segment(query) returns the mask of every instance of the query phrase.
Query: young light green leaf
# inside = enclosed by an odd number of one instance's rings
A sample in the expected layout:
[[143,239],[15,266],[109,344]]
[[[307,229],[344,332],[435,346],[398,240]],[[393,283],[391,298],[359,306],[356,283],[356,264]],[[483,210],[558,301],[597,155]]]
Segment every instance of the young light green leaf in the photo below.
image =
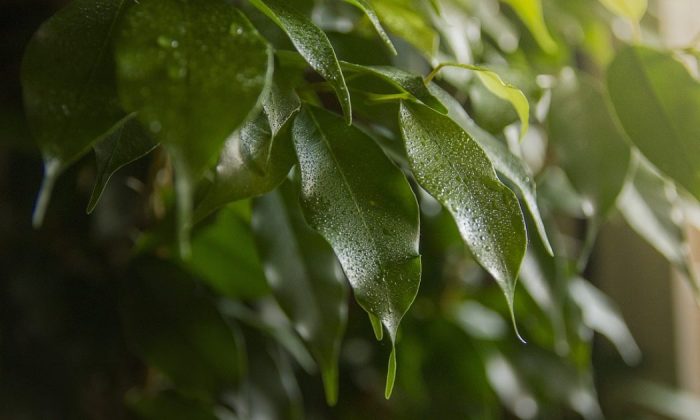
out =
[[509,102],[515,110],[521,123],[520,132],[520,139],[522,139],[529,128],[529,115],[530,107],[527,98],[521,90],[516,87],[504,82],[498,74],[493,71],[486,68],[466,64],[454,63],[440,63],[426,78],[426,83],[429,83],[440,70],[446,67],[454,67],[474,71],[479,79],[488,90],[497,97]]
[[289,135],[289,130],[284,130],[273,139],[268,121],[264,113],[260,113],[257,117],[246,123],[227,140],[215,170],[215,177],[202,199],[196,206],[194,220],[198,221],[225,204],[242,199],[261,195],[270,191],[282,182],[290,170],[295,160],[292,144]]
[[438,44],[438,34],[432,27],[426,17],[416,7],[416,3],[412,0],[373,0],[373,4],[378,16],[390,31],[402,38],[412,45],[429,58],[434,57]]
[[501,0],[511,6],[516,13],[527,27],[536,41],[545,52],[550,53],[556,52],[558,48],[556,43],[548,31],[544,18],[541,0]]
[[304,220],[298,201],[298,195],[291,183],[287,182],[276,191],[259,198],[255,202],[252,225],[259,251],[264,264],[265,273],[274,296],[315,359],[322,373],[328,403],[333,406],[337,400],[338,356],[347,318],[347,288],[341,268],[333,251],[321,236],[310,228]]
[[296,85],[301,79],[303,74],[295,69],[282,67],[279,63],[276,63],[272,81],[269,92],[263,99],[263,107],[269,123],[272,137],[275,138],[291,119],[300,110],[301,102],[295,90]]
[[516,192],[522,199],[535,224],[539,236],[548,254],[553,255],[553,251],[547,234],[537,201],[536,185],[533,177],[528,167],[506,147],[503,143],[481,128],[473,121],[459,103],[449,94],[434,84],[429,84],[429,90],[449,109],[448,116],[470,135],[481,147],[487,155],[499,175],[510,181]]
[[380,320],[386,328],[393,346],[400,321],[411,305],[417,293],[420,282],[421,262],[418,250],[419,234],[419,215],[417,202],[407,180],[398,168],[394,166],[371,139],[357,128],[343,125],[338,117],[321,109],[307,108],[296,118],[293,129],[293,137],[301,172],[301,201],[306,219],[332,246],[352,286],[356,300],[362,308]]
[[86,212],[91,213],[95,208],[111,176],[122,167],[141,158],[154,149],[158,144],[151,139],[150,135],[136,119],[133,113],[105,138],[92,147],[95,152],[97,167],[97,174],[95,183]]
[[622,126],[632,141],[650,162],[681,185],[696,198],[700,200],[700,121],[697,110],[700,109],[700,84],[681,63],[675,60],[671,54],[644,47],[627,47],[620,51],[608,69],[607,81],[609,94]]
[[151,0],[134,4],[127,12],[116,43],[117,72],[120,97],[125,108],[131,112],[138,112],[138,117],[158,140],[170,151],[176,170],[176,191],[178,195],[178,223],[181,254],[188,255],[187,244],[190,219],[193,181],[201,175],[221,149],[228,136],[244,121],[256,104],[271,75],[271,49],[241,12],[224,0]]
[[357,7],[363,11],[375,29],[377,33],[389,50],[393,55],[397,55],[397,52],[392,42],[389,38],[381,24],[381,23],[372,4],[367,0],[345,0],[346,2],[351,4]]
[[441,113],[447,113],[447,109],[429,90],[424,82],[422,77],[391,66],[366,66],[345,62],[340,62],[344,71],[370,75],[381,79],[389,83],[403,92],[407,92],[423,103]]
[[443,116],[420,104],[402,102],[400,110],[400,124],[411,169],[419,184],[448,209],[457,223],[461,235],[479,264],[493,276],[505,294],[508,303],[512,310],[515,284],[527,244],[524,221],[517,199],[513,193],[499,181],[493,167],[486,154],[469,135],[447,116]]
[[385,389],[385,398],[388,399],[390,398],[392,394],[396,376],[397,365],[396,356],[396,351],[393,347],[389,359],[388,364],[388,368],[387,379]]
[[106,0],[75,0],[41,25],[27,46],[23,60],[21,73],[25,110],[29,125],[42,153],[45,169],[44,181],[35,206],[33,221],[35,227],[40,227],[49,201],[52,188],[57,178],[63,170],[90,150],[91,146],[124,117],[117,100],[112,49],[114,30],[130,2]]
[[601,3],[612,12],[633,22],[634,24],[638,24],[646,12],[648,4],[648,0],[600,0]]
[[251,0],[252,4],[265,14],[285,32],[298,52],[302,55],[309,65],[330,83],[337,95],[348,125],[352,122],[352,115],[350,95],[333,47],[324,32],[307,17],[282,0]]

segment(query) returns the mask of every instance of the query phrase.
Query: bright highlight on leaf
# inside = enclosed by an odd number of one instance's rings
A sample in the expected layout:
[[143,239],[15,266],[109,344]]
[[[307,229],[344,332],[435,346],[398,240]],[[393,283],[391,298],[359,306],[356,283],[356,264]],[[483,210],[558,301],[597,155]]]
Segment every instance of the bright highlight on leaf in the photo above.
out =
[[541,0],[501,0],[511,6],[516,13],[531,32],[536,41],[545,52],[550,53],[555,53],[558,48],[556,43],[550,34],[545,22],[543,13]]
[[601,3],[612,12],[624,18],[628,19],[635,24],[638,24],[646,12],[648,5],[648,0],[600,0]]
[[527,98],[521,90],[516,87],[504,82],[498,74],[488,69],[481,67],[467,64],[453,63],[440,63],[426,78],[426,85],[430,82],[440,70],[446,67],[454,67],[474,71],[479,79],[489,91],[498,97],[509,102],[515,110],[521,123],[520,132],[520,139],[522,140],[529,128],[529,117],[530,107]]

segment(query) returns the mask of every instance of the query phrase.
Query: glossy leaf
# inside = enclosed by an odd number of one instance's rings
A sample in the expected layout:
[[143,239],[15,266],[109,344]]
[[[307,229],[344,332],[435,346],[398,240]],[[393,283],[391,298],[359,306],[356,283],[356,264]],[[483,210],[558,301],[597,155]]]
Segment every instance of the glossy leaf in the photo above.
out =
[[342,125],[340,119],[327,111],[308,107],[295,119],[293,136],[301,173],[301,202],[306,219],[332,246],[354,291],[355,298],[362,308],[380,320],[394,343],[400,321],[411,305],[417,293],[420,282],[421,262],[418,251],[419,231],[419,216],[417,202],[404,175],[387,158],[368,136],[356,128]]
[[487,155],[499,175],[510,181],[516,192],[522,199],[535,224],[539,236],[548,254],[553,255],[553,251],[544,224],[537,201],[536,183],[529,169],[522,160],[509,151],[506,145],[478,126],[455,99],[435,84],[430,84],[430,91],[445,104],[449,111],[448,116],[462,128],[470,136],[478,143]]
[[554,90],[549,119],[549,137],[554,146],[561,167],[582,199],[584,215],[591,218],[581,258],[586,259],[591,249],[598,230],[615,204],[616,200],[626,181],[631,153],[624,134],[611,113],[612,111],[600,87],[591,78],[571,76],[561,78],[559,85]]
[[88,214],[92,212],[95,208],[111,176],[122,167],[144,156],[154,149],[158,145],[151,139],[150,135],[136,119],[133,113],[129,119],[125,120],[113,131],[93,147],[95,152],[97,167],[97,176],[87,209]]
[[392,42],[383,28],[374,8],[369,0],[344,0],[347,2],[357,7],[364,12],[382,41],[393,55],[397,55],[397,52]]
[[200,220],[211,212],[224,205],[231,202],[264,194],[270,191],[282,182],[290,170],[295,160],[289,130],[284,131],[273,138],[268,121],[265,114],[261,113],[254,119],[246,123],[227,140],[216,168],[214,179],[201,201],[196,208],[194,220]]
[[179,238],[183,255],[187,255],[187,241],[190,218],[193,180],[200,176],[220,151],[227,138],[250,114],[269,79],[271,55],[269,47],[243,14],[224,0],[151,0],[135,4],[127,12],[117,40],[116,51],[119,92],[123,104],[129,112],[138,112],[139,118],[151,132],[171,153],[176,170],[176,191],[178,195],[178,216]]
[[446,113],[447,109],[429,90],[424,82],[422,77],[391,66],[366,66],[345,62],[341,62],[343,69],[348,72],[352,72],[369,75],[380,78],[402,91],[410,94],[423,103],[441,113]]
[[197,290],[196,283],[181,270],[166,262],[153,259],[137,261],[125,289],[122,312],[127,337],[133,348],[147,363],[164,373],[181,389],[203,398],[208,398],[223,389],[235,386],[240,379],[239,347],[231,328],[221,317],[214,304]]
[[329,82],[336,93],[340,102],[347,123],[350,124],[352,120],[352,115],[350,95],[342,72],[333,48],[324,32],[319,28],[307,17],[282,0],[251,0],[251,3],[264,13],[282,29],[283,29],[297,50],[310,66]]
[[272,137],[276,137],[299,110],[301,106],[300,100],[295,90],[295,86],[302,78],[302,73],[290,68],[286,68],[276,64],[272,82],[268,93],[263,100],[263,107],[268,120]]
[[36,227],[40,226],[56,179],[65,168],[89,151],[92,146],[125,116],[117,101],[112,50],[113,46],[114,29],[130,2],[105,0],[76,0],[42,24],[27,46],[22,65],[22,81],[25,111],[31,131],[39,146],[43,157],[45,169],[44,181],[37,200],[33,222]]
[[505,293],[508,303],[512,308],[515,283],[526,248],[527,242],[524,221],[517,199],[513,193],[499,181],[492,165],[484,151],[467,133],[447,116],[443,116],[422,105],[402,102],[400,112],[400,124],[410,165],[418,183],[450,211],[457,223],[461,235],[479,264],[491,274]]
[[638,23],[642,18],[646,12],[648,4],[648,0],[601,0],[599,1],[612,12],[620,16],[630,19],[633,23]]
[[686,68],[670,54],[644,47],[627,47],[620,51],[608,69],[607,81],[609,94],[620,122],[631,140],[651,163],[676,181],[695,197],[700,199],[700,122],[698,111],[700,107],[700,82],[693,78]]
[[298,201],[298,195],[291,183],[287,182],[277,190],[256,200],[252,224],[261,257],[264,263],[265,273],[274,296],[313,355],[322,373],[328,403],[332,405],[337,401],[338,385],[338,360],[341,342],[347,319],[347,288],[341,268],[333,251],[321,236],[310,228],[304,220]]
[[438,33],[432,28],[427,19],[420,11],[413,0],[373,0],[373,4],[378,15],[381,20],[388,29],[395,34],[404,39],[425,55],[430,58],[434,56],[438,43]]
[[545,52],[552,53],[556,52],[558,48],[556,43],[550,34],[544,19],[541,0],[501,0],[511,6],[516,13],[527,27],[536,41]]

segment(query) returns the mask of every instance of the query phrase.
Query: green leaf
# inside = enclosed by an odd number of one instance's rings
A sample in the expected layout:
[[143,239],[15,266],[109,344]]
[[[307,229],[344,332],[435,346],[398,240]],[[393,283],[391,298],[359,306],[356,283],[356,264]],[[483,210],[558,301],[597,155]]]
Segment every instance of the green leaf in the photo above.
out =
[[44,179],[34,211],[33,222],[35,227],[41,226],[55,180],[63,170],[90,150],[91,146],[124,117],[124,113],[119,107],[116,92],[112,49],[114,30],[124,11],[131,2],[106,0],[75,0],[40,26],[26,48],[21,71],[25,112],[31,131],[41,150],[45,167]]
[[246,201],[227,206],[219,211],[214,222],[195,231],[192,240],[192,257],[186,264],[189,270],[219,293],[234,300],[259,298],[270,293],[259,257],[255,251],[255,245],[250,227],[250,221],[241,215],[241,210],[249,210],[250,203]]
[[515,282],[526,250],[527,240],[523,217],[517,199],[513,193],[499,181],[492,165],[484,151],[467,133],[448,117],[437,113],[424,106],[402,101],[400,111],[400,124],[411,169],[419,184],[448,209],[457,223],[461,235],[479,264],[493,276],[505,294],[512,313]]
[[338,356],[347,318],[347,288],[341,268],[333,251],[321,236],[310,228],[304,220],[298,201],[298,194],[288,181],[277,190],[256,200],[252,223],[259,252],[264,263],[265,273],[275,298],[306,344],[321,370],[328,403],[334,405],[337,400]]
[[428,89],[422,77],[390,66],[366,66],[345,62],[340,62],[344,71],[370,75],[382,79],[403,92],[409,93],[419,101],[441,113],[447,113],[447,109]]
[[388,159],[371,139],[357,128],[344,126],[339,118],[329,112],[314,108],[307,108],[296,118],[293,129],[293,137],[301,172],[301,202],[306,219],[332,246],[352,286],[356,300],[363,309],[380,320],[387,330],[393,346],[400,321],[414,300],[420,283],[421,261],[418,250],[419,234],[419,215],[417,202],[404,175]]
[[151,0],[135,4],[126,14],[116,44],[117,72],[120,98],[127,111],[138,112],[139,118],[151,132],[171,153],[176,171],[176,191],[178,195],[178,222],[181,253],[187,255],[193,183],[212,162],[219,152],[227,138],[246,118],[259,101],[259,97],[271,75],[271,51],[267,44],[241,12],[224,0]]
[[545,52],[550,53],[555,53],[558,48],[556,43],[550,34],[548,30],[544,19],[541,0],[501,0],[506,4],[510,5],[530,31],[536,41]]
[[612,12],[620,16],[628,19],[637,25],[646,12],[648,4],[648,0],[600,0],[601,3]]
[[141,158],[158,146],[151,138],[149,134],[137,120],[135,114],[132,114],[112,131],[108,136],[93,146],[97,165],[97,174],[95,183],[86,212],[91,213],[95,208],[111,176],[121,168],[130,163]]
[[241,373],[239,364],[240,352],[238,343],[231,328],[219,314],[213,302],[201,294],[195,282],[176,266],[154,259],[143,259],[134,263],[133,270],[124,286],[122,314],[128,342],[136,353],[148,363],[166,375],[182,390],[202,398],[210,398],[223,389],[235,386],[239,382]]
[[285,68],[276,63],[273,80],[268,93],[263,100],[263,107],[268,119],[272,137],[276,137],[299,110],[301,106],[300,100],[295,90],[296,85],[301,81],[303,74],[290,68]]
[[631,153],[625,136],[611,114],[611,109],[600,87],[593,80],[586,77],[579,78],[572,74],[571,77],[562,77],[558,86],[554,89],[549,119],[549,137],[554,146],[561,167],[582,199],[584,214],[592,219],[589,225],[581,258],[582,264],[588,257],[598,231],[614,204],[625,183],[629,166]]
[[553,251],[542,218],[537,201],[536,183],[529,169],[523,161],[510,152],[504,144],[489,133],[479,127],[469,116],[459,103],[445,91],[434,84],[429,85],[431,92],[444,103],[449,111],[448,116],[462,128],[472,138],[480,145],[499,174],[506,179],[511,182],[516,192],[522,199],[535,224],[539,236],[548,254],[553,255]]
[[196,208],[194,220],[198,221],[218,208],[231,202],[264,194],[272,190],[283,181],[294,163],[295,159],[291,141],[288,130],[283,131],[273,138],[266,116],[262,112],[254,119],[246,123],[228,139],[215,170],[215,177],[201,201]]
[[609,67],[607,76],[608,90],[617,115],[624,129],[632,141],[650,162],[681,185],[696,198],[700,199],[700,120],[697,113],[700,108],[700,83],[690,75],[687,69],[670,54],[643,47],[627,47],[620,51]]
[[412,45],[429,58],[434,57],[438,43],[438,35],[426,18],[419,10],[413,0],[374,0],[373,3],[377,14],[386,27],[392,32],[405,40]]
[[520,139],[522,139],[529,128],[529,115],[530,107],[527,98],[521,90],[514,86],[503,81],[499,75],[493,71],[486,68],[466,64],[454,63],[440,63],[426,78],[426,83],[429,83],[440,70],[446,67],[454,67],[474,71],[479,79],[488,90],[497,97],[509,102],[515,110],[521,123],[520,132]]
[[158,420],[167,418],[173,420],[217,420],[218,417],[214,414],[214,407],[209,404],[193,399],[189,399],[171,390],[162,391],[154,395],[145,391],[131,389],[126,396],[126,405],[140,418],[146,420]]
[[351,4],[357,7],[362,10],[370,21],[379,36],[389,50],[394,56],[398,54],[392,42],[389,38],[381,24],[381,23],[372,4],[367,0],[345,0],[346,2]]
[[277,0],[250,0],[252,4],[274,21],[286,33],[296,49],[302,55],[309,65],[330,83],[337,95],[348,125],[352,122],[352,116],[350,94],[333,48],[324,32],[313,23],[309,18],[290,6],[285,1]]

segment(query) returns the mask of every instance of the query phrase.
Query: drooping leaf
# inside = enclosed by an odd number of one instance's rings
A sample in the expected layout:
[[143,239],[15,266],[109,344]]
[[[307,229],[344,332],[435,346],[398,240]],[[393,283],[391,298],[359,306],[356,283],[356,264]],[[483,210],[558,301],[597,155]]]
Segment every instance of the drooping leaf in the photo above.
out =
[[650,162],[681,185],[696,198],[700,199],[700,120],[698,112],[700,108],[700,82],[692,77],[688,70],[670,54],[645,47],[627,47],[620,51],[608,69],[607,81],[609,94],[622,126],[632,141]]
[[347,2],[357,7],[363,11],[369,20],[379,36],[382,41],[393,55],[397,55],[397,52],[392,42],[389,38],[381,24],[381,23],[372,5],[369,0],[344,0]]
[[558,48],[556,43],[550,34],[544,19],[541,0],[501,0],[511,6],[516,13],[527,27],[540,47],[546,52],[551,53],[556,52]]
[[429,90],[424,82],[422,77],[391,66],[364,66],[346,62],[340,62],[344,71],[370,75],[381,79],[387,82],[401,91],[411,94],[415,98],[439,112],[446,113],[447,109]]
[[156,368],[172,380],[179,388],[202,398],[209,398],[224,389],[236,386],[240,379],[239,359],[242,355],[231,327],[223,320],[213,303],[196,288],[196,284],[184,271],[166,262],[153,259],[143,259],[134,263],[133,271],[124,287],[122,314],[127,338],[134,351],[150,365]]
[[522,199],[535,224],[539,236],[548,254],[553,255],[553,251],[547,234],[537,201],[536,184],[530,171],[521,160],[508,150],[504,144],[487,132],[476,125],[459,103],[450,95],[434,83],[429,86],[432,93],[444,103],[449,111],[448,116],[470,135],[482,148],[498,173],[503,177],[511,182],[517,193]]
[[427,19],[416,6],[416,2],[412,0],[374,0],[373,4],[377,14],[386,27],[392,32],[405,40],[429,58],[433,57],[435,53],[438,41],[438,34],[431,26]]
[[219,211],[214,222],[195,231],[192,240],[192,257],[186,264],[189,270],[219,293],[234,300],[259,298],[270,293],[259,257],[255,251],[255,245],[250,227],[250,219],[241,216],[241,209],[249,210],[250,202],[242,201],[225,207]]
[[646,12],[648,4],[648,0],[600,0],[600,2],[612,12],[631,21],[636,24],[640,21]]
[[591,218],[586,236],[581,259],[582,264],[592,249],[596,235],[610,210],[614,208],[616,200],[625,183],[629,166],[631,153],[624,134],[614,119],[611,109],[599,86],[591,78],[571,76],[562,77],[558,86],[554,89],[549,119],[549,138],[556,151],[559,163],[574,187],[582,198],[584,214]]
[[125,0],[75,0],[44,23],[35,34],[27,46],[22,65],[22,81],[25,111],[31,131],[39,146],[43,157],[45,169],[44,181],[35,206],[33,222],[36,227],[41,225],[55,181],[63,170],[90,150],[91,146],[96,142],[124,117],[117,100],[112,49],[113,45],[114,29],[130,2]]
[[286,68],[277,63],[275,69],[272,82],[268,93],[263,100],[263,107],[269,123],[272,138],[277,136],[296,113],[300,110],[301,104],[299,97],[295,91],[295,87],[302,77],[302,73],[290,68]]
[[287,182],[275,191],[256,200],[252,223],[261,257],[264,263],[265,273],[274,296],[306,344],[321,370],[328,403],[332,405],[337,401],[338,383],[338,357],[347,317],[347,288],[341,268],[333,251],[320,235],[307,226],[298,203],[298,195],[291,183]]
[[301,173],[301,202],[306,219],[332,246],[354,291],[355,298],[362,308],[380,320],[394,343],[400,321],[411,305],[417,293],[420,281],[421,260],[418,251],[419,229],[419,216],[417,202],[404,175],[386,157],[367,135],[356,128],[342,125],[340,119],[327,111],[314,108],[305,108],[295,121],[293,136]]
[[178,195],[178,229],[182,255],[188,255],[187,241],[192,203],[193,180],[199,177],[219,152],[227,138],[242,123],[255,107],[271,73],[271,50],[243,14],[224,0],[151,0],[137,3],[126,12],[116,44],[117,72],[121,102],[129,112],[138,112],[139,118],[151,132],[171,153],[176,170],[175,188]]
[[467,133],[448,117],[437,113],[424,106],[403,101],[400,110],[400,124],[410,165],[418,183],[446,207],[453,216],[464,240],[478,263],[492,275],[505,293],[508,304],[512,307],[515,283],[526,248],[527,240],[523,217],[517,199],[513,193],[499,181],[492,165],[484,151]]
[[136,414],[138,418],[145,420],[158,420],[162,419],[183,420],[217,420],[213,406],[204,402],[187,398],[171,390],[160,392],[154,395],[148,392],[140,390],[130,390],[126,396],[126,405]]
[[319,28],[307,17],[282,0],[251,0],[251,3],[264,13],[280,27],[288,36],[297,50],[310,66],[329,82],[337,95],[347,123],[350,124],[352,120],[352,115],[350,95],[342,72],[333,48],[324,32]]
[[93,146],[95,152],[97,167],[97,176],[87,209],[88,214],[92,212],[95,208],[111,176],[122,167],[144,156],[154,149],[158,145],[151,139],[150,135],[136,119],[136,115],[132,115],[120,124],[105,138]]
[[201,201],[197,204],[194,220],[198,221],[216,209],[230,202],[261,195],[267,193],[281,183],[289,172],[295,160],[289,129],[278,132],[278,136],[273,138],[267,118],[263,112],[254,119],[246,123],[229,137],[225,145],[215,170],[215,177]]

